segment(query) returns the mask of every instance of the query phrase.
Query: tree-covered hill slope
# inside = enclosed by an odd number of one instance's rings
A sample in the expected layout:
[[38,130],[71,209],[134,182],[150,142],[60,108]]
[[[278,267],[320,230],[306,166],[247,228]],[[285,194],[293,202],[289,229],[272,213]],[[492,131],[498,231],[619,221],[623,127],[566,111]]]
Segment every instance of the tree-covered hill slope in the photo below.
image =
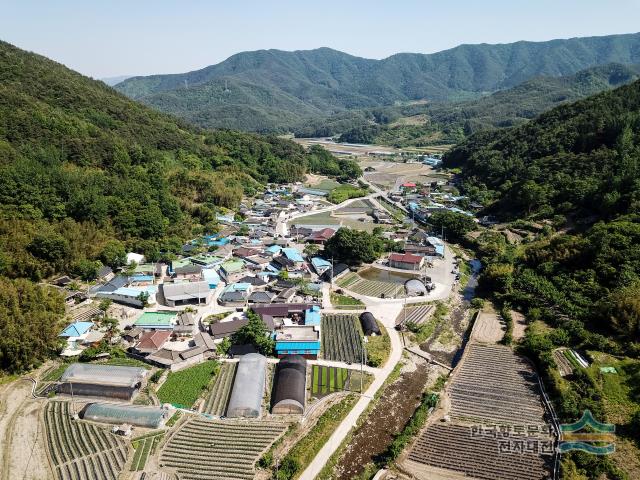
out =
[[[634,457],[638,458],[640,437],[640,247],[640,80],[631,84],[553,109],[522,126],[475,135],[445,155],[444,165],[461,169],[462,191],[481,201],[512,229],[534,231],[533,238],[521,243],[509,243],[508,235],[489,229],[473,240],[485,267],[480,278],[480,289],[505,305],[505,310],[514,307],[522,311],[530,324],[520,349],[537,362],[562,422],[576,421],[587,408],[601,421],[616,424],[616,455],[600,457],[573,452],[562,455],[563,479],[637,479]],[[579,352],[593,364],[585,368],[574,361],[571,376],[561,377],[556,362],[568,355],[556,349],[568,347]]]
[[[349,179],[361,174],[354,162],[337,159],[317,146],[309,152],[289,140],[230,131],[204,131],[131,100],[100,82],[89,79],[44,57],[18,49],[7,43],[0,44],[0,370],[18,371],[35,365],[57,348],[60,317],[64,311],[63,299],[33,283],[62,272],[92,279],[101,263],[115,267],[120,266],[126,249],[136,249],[152,261],[178,253],[185,240],[216,229],[216,213],[221,207],[236,207],[245,193],[250,193],[266,181],[285,182],[302,180],[307,170]],[[46,328],[37,323],[42,321],[49,322]]]
[[[537,77],[511,88],[476,99],[459,102],[420,103],[380,108],[371,111],[353,112],[353,122],[356,126],[342,133],[340,140],[345,142],[382,144],[398,146],[422,146],[438,143],[458,143],[471,134],[484,130],[514,126],[527,122],[544,112],[563,103],[571,102],[631,82],[640,75],[640,65],[609,64],[590,68],[568,76],[554,77]],[[339,122],[337,117],[325,120],[325,126],[341,127],[345,121]]]
[[128,96],[206,127],[221,127],[265,131],[297,130],[312,117],[334,114],[344,110],[368,108],[421,99],[432,101],[448,101],[472,98],[491,92],[512,87],[537,76],[557,76],[570,75],[589,67],[611,63],[631,64],[640,63],[640,33],[539,42],[521,42],[497,45],[462,45],[452,49],[432,54],[400,53],[382,60],[364,59],[326,48],[304,51],[263,50],[239,53],[218,64],[188,73],[130,78],[114,87]]

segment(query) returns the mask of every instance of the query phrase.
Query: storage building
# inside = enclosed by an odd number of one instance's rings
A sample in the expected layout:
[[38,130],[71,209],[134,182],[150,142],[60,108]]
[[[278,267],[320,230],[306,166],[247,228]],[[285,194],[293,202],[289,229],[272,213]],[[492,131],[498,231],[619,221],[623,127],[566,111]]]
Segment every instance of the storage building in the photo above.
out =
[[364,334],[368,336],[375,335],[380,335],[381,332],[375,318],[371,312],[365,311],[359,317]]
[[227,411],[226,416],[231,418],[242,417],[249,417],[256,418],[260,416],[261,412],[261,407],[264,394],[266,359],[263,355],[256,353],[251,353],[242,356],[237,367],[236,373]]
[[69,366],[62,375],[58,389],[59,393],[96,397],[106,397],[130,400],[136,391],[141,385],[147,373],[145,369],[137,367],[85,364],[76,363]]
[[284,358],[277,364],[272,395],[272,414],[303,414],[305,406],[306,386],[306,362],[305,358],[299,355],[291,355]]
[[107,423],[119,425],[125,423],[146,428],[160,428],[169,415],[169,410],[158,407],[138,406],[126,404],[104,403],[90,403],[85,407],[80,415],[83,419],[101,423]]

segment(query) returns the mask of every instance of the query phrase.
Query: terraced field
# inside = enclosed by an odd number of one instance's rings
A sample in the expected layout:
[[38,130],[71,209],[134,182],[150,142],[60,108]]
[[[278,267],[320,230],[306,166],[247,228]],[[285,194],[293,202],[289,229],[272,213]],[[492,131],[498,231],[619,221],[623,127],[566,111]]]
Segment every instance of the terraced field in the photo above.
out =
[[545,408],[542,402],[535,371],[524,359],[516,355],[509,347],[498,345],[488,345],[471,342],[468,346],[458,370],[454,373],[447,393],[450,398],[449,414],[453,422],[447,424],[435,423],[428,426],[411,449],[404,466],[419,479],[433,478],[436,474],[431,469],[446,469],[484,480],[539,480],[550,478],[554,447],[554,437],[545,419]]
[[211,415],[220,416],[225,414],[237,366],[237,364],[227,362],[222,364],[209,394],[204,405],[203,412]]
[[68,402],[53,401],[47,404],[44,411],[44,419],[46,427],[47,447],[52,461],[55,466],[56,477],[62,480],[116,480],[125,465],[128,454],[128,446],[124,440],[112,434],[107,430],[90,423],[79,420],[72,420]]
[[132,440],[132,444],[135,448],[135,452],[130,469],[132,471],[143,471],[149,456],[153,454],[164,436],[164,432],[153,432],[151,433]]
[[352,271],[338,282],[338,286],[359,294],[374,297],[381,297],[384,295],[385,298],[399,298],[404,297],[404,286],[398,283],[364,279]]
[[421,305],[417,306],[407,306],[400,313],[396,320],[396,325],[414,324],[419,326],[426,322],[431,316],[435,310],[435,306],[431,305]]
[[[429,426],[413,447],[409,455],[409,461],[464,473],[473,478],[487,480],[541,480],[549,478],[552,455],[543,455],[533,450],[544,444],[552,451],[553,447],[548,440],[536,437],[529,437],[519,440],[524,443],[524,451],[515,453],[504,452],[505,440],[488,436],[473,436],[471,426],[447,424],[434,424]],[[510,448],[518,443],[507,440]],[[418,478],[431,478],[428,474]]]
[[362,333],[360,327],[358,318],[354,315],[328,314],[322,316],[322,346],[324,358],[328,360],[339,361],[350,363],[359,363],[362,359]]
[[254,478],[256,462],[275,440],[285,432],[287,425],[283,423],[267,422],[244,422],[214,421],[201,418],[192,418],[181,427],[170,439],[161,453],[160,465],[178,469],[181,480],[249,480]]

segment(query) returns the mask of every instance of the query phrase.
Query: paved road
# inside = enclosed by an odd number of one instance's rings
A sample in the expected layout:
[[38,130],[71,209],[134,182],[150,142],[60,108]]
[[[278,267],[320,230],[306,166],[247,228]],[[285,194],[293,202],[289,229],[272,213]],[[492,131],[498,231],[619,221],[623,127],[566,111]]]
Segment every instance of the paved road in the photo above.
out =
[[391,340],[391,353],[387,362],[381,369],[376,369],[374,381],[361,397],[353,408],[337,428],[301,476],[299,480],[313,480],[320,472],[331,456],[339,447],[360,416],[364,412],[376,393],[382,386],[389,375],[393,370],[402,357],[402,346],[399,334],[394,327],[396,318],[402,308],[401,304],[388,303],[384,304],[367,305],[367,309],[373,313],[386,328]]

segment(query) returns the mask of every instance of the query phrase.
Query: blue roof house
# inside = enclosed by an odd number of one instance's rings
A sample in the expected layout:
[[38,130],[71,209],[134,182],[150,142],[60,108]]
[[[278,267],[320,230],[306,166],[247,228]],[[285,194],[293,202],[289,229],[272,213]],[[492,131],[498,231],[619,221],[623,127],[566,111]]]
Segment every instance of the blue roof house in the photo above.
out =
[[89,331],[94,325],[92,322],[74,322],[69,325],[63,330],[59,336],[66,338],[76,337],[80,337]]
[[305,310],[305,314],[304,321],[305,326],[319,326],[321,323],[321,311],[319,306],[315,305],[308,308],[310,309]]
[[221,279],[217,271],[212,268],[204,268],[202,271],[204,281],[208,283],[210,289],[215,289],[219,283],[220,283]]
[[293,248],[283,248],[282,251],[285,257],[292,261],[296,263],[304,263],[304,260],[301,254],[297,249]]

